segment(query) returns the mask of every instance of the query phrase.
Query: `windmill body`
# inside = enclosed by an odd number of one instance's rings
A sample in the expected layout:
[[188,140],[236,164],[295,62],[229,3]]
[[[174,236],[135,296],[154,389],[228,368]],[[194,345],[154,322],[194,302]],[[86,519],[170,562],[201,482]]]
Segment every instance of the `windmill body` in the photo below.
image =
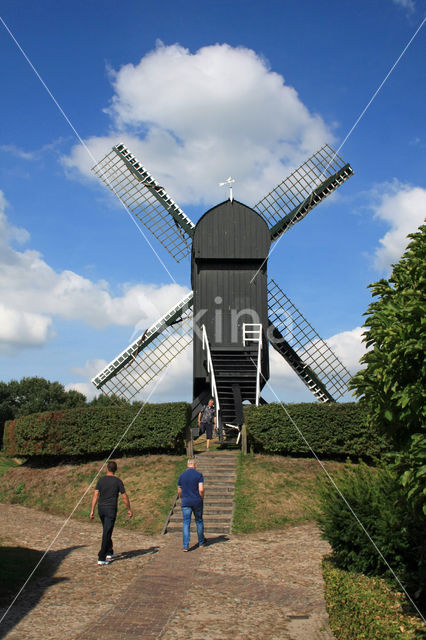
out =
[[[270,244],[270,231],[262,217],[251,208],[235,200],[228,200],[206,212],[197,223],[193,236],[191,270],[191,281],[193,292],[194,333],[193,352],[194,407],[196,412],[199,404],[203,404],[211,393],[211,377],[206,368],[206,351],[203,345],[203,326],[209,344],[223,423],[241,424],[241,405],[243,401],[256,402],[256,393],[262,388],[269,376],[269,363],[266,334],[268,326],[267,261]],[[259,343],[263,347],[259,362]]]
[[191,281],[193,290],[107,365],[92,381],[97,389],[132,400],[177,356],[193,342],[193,418],[211,395],[215,398],[219,423],[235,428],[243,423],[243,403],[247,401],[258,404],[262,401],[259,393],[269,377],[268,345],[272,346],[321,403],[334,401],[346,392],[350,373],[274,280],[267,280],[267,260],[271,243],[278,239],[353,175],[353,170],[327,144],[317,152],[252,208],[231,198],[206,212],[195,225],[162,187],[123,144],[119,144],[92,169],[119,198],[126,208],[145,225],[178,262],[191,254]]

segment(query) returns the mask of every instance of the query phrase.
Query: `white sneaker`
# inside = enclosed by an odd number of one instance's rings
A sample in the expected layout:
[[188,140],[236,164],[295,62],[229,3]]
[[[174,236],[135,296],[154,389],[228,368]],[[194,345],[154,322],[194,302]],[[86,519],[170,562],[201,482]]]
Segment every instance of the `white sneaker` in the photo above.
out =
[[112,553],[113,554],[106,555],[106,560],[112,560],[116,558],[116,554]]
[[103,561],[102,560],[98,560],[98,565],[109,565],[110,563],[111,562],[107,559]]

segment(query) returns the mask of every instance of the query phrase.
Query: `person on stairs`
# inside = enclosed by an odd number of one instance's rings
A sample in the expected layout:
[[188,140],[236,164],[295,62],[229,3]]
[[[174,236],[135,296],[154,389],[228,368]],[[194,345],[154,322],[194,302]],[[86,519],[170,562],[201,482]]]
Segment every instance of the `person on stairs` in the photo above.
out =
[[194,513],[199,547],[205,546],[208,543],[204,535],[203,511],[204,489],[204,479],[202,474],[196,470],[196,459],[190,458],[187,463],[187,470],[180,475],[178,481],[178,495],[181,501],[181,505],[183,520],[183,552],[189,551],[190,533],[190,526],[192,513]]
[[199,435],[202,435],[205,431],[206,435],[206,447],[208,451],[210,445],[210,441],[213,435],[213,428],[216,432],[217,428],[216,419],[216,411],[214,406],[214,402],[213,398],[210,398],[207,405],[203,406],[198,416]]

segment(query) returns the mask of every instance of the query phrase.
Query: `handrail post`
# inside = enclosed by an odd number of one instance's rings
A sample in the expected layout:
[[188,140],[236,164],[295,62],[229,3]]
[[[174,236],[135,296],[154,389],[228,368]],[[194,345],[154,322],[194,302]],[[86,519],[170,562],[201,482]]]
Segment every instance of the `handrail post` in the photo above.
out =
[[213,364],[211,356],[210,348],[206,330],[205,325],[202,325],[202,331],[203,341],[202,345],[207,354],[207,370],[210,375],[210,383],[212,396],[214,397],[216,408],[216,424],[218,428],[219,422],[219,412],[220,408],[219,401],[216,384]]
[[241,449],[243,454],[246,455],[248,451],[247,442],[247,428],[245,423],[243,423],[241,431]]
[[258,354],[257,372],[256,385],[256,406],[259,406],[260,392],[260,383],[261,363],[262,341],[262,331],[260,327],[259,337]]
[[190,424],[186,426],[185,441],[186,439],[186,454],[188,458],[194,458],[193,439],[192,430]]
[[257,371],[256,372],[256,406],[259,406],[260,396],[260,386],[261,364],[262,342],[262,325],[257,323],[249,324],[251,323],[243,323],[243,346],[246,346],[249,341],[258,343]]

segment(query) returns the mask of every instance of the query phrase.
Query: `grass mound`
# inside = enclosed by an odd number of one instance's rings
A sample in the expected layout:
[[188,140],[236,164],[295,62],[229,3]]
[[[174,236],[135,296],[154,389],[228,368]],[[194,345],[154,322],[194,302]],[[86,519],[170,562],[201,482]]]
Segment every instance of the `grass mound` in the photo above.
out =
[[[320,478],[324,473],[316,461],[311,459],[264,455],[259,454],[245,456],[239,454],[238,473],[235,491],[235,503],[233,531],[237,533],[248,533],[286,526],[292,526],[313,520],[313,510],[317,509],[318,502],[316,488]],[[340,468],[343,463],[327,462],[325,467],[332,472]]]

